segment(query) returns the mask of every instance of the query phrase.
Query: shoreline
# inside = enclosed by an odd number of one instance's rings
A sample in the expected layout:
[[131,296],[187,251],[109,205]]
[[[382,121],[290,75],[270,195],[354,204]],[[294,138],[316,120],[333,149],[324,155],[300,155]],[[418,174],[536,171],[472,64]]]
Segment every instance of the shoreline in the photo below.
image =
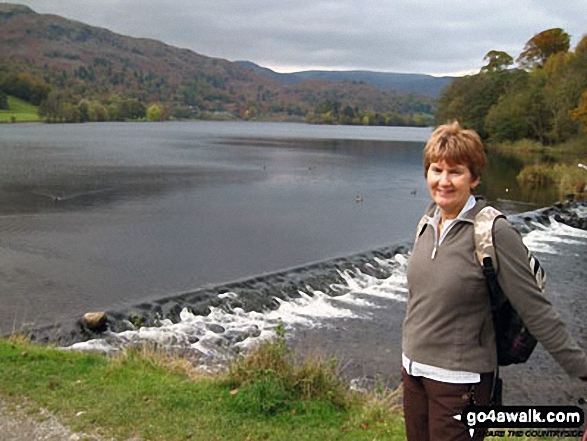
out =
[[[93,333],[84,328],[80,320],[56,324],[31,331],[29,336],[34,343],[58,343],[68,345],[94,338],[113,339],[111,332],[120,332],[133,329],[131,313],[144,325],[156,325],[166,318],[174,317],[177,321],[181,309],[188,306],[195,315],[209,315],[210,307],[229,312],[239,308],[246,311],[268,312],[276,310],[281,301],[294,302],[300,298],[299,290],[309,285],[325,293],[331,284],[341,283],[341,272],[359,270],[377,279],[384,279],[390,276],[390,272],[373,265],[374,259],[389,259],[399,253],[405,256],[411,244],[406,242],[355,255],[331,259],[285,270],[208,287],[119,310],[107,312],[110,319],[109,331],[105,333]],[[343,378],[368,388],[383,385],[394,387],[400,383],[401,349],[401,330],[406,303],[381,301],[380,309],[376,309],[371,317],[335,317],[322,319],[319,327],[294,326],[288,334],[288,341],[299,356],[317,355],[338,360]],[[540,345],[529,361],[523,365],[501,368],[504,381],[504,399],[507,404],[577,404],[578,397],[587,398],[587,387],[578,380],[570,379]],[[535,228],[536,221],[548,226],[551,216],[558,222],[587,231],[587,217],[580,217],[577,212],[587,209],[587,201],[568,201],[532,212],[515,215],[513,220],[518,228],[527,232]],[[261,331],[253,325],[249,334],[234,336],[217,324],[206,324],[206,330],[215,334],[217,348],[230,357],[239,352],[238,344],[249,337],[258,337]],[[195,359],[203,355],[186,346],[180,353],[193,351]],[[215,362],[219,359],[202,357],[199,363]],[[171,347],[182,342],[176,338],[168,343]],[[196,337],[182,343],[189,344],[199,341]]]

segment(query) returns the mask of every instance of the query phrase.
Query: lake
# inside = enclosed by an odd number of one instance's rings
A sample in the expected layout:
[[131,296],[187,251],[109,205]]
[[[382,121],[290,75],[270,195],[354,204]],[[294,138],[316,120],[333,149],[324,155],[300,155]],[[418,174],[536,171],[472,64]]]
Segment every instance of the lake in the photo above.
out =
[[409,238],[428,200],[422,173],[421,151],[431,129],[411,128],[318,126],[301,124],[218,122],[190,122],[182,123],[111,123],[72,125],[0,125],[0,303],[0,329],[4,332],[66,319],[93,310],[130,305],[212,284],[371,249]]
[[[407,249],[393,245],[413,241],[415,226],[429,201],[422,169],[422,148],[431,130],[417,128],[316,126],[289,123],[171,122],[167,123],[111,123],[68,125],[25,124],[0,126],[0,333],[76,319],[89,310],[145,310],[168,301],[208,295],[219,301],[208,315],[195,315],[184,309],[177,324],[166,321],[160,327],[131,330],[73,346],[107,351],[147,341],[170,347],[186,348],[213,363],[233,348],[242,348],[272,333],[277,323],[284,323],[298,350],[337,356],[345,365],[345,374],[360,380],[377,378],[395,385],[399,379],[401,324],[405,313]],[[554,192],[538,193],[519,188],[515,178],[521,164],[493,154],[478,191],[507,213],[530,212],[509,217],[525,231],[525,243],[537,254],[549,276],[548,296],[581,344],[587,344],[584,264],[587,250],[587,233],[552,221],[544,224],[535,208],[553,203]],[[540,346],[527,365],[503,369],[508,403],[576,404],[579,397],[587,397],[586,386],[568,378]],[[271,301],[277,308],[261,311],[238,308],[249,294]],[[286,285],[295,292],[284,297],[280,289]],[[292,267],[300,267],[277,274],[270,273]]]
[[[66,125],[28,124],[0,126],[0,326],[2,333],[65,319],[93,310],[126,306],[214,284],[376,248],[413,237],[415,224],[429,201],[422,172],[421,150],[432,129],[423,128],[326,126],[286,123],[200,122],[172,122],[164,123],[109,123]],[[512,203],[508,199],[525,200],[515,183],[516,166],[500,158],[493,158],[479,191],[511,212],[537,206]]]

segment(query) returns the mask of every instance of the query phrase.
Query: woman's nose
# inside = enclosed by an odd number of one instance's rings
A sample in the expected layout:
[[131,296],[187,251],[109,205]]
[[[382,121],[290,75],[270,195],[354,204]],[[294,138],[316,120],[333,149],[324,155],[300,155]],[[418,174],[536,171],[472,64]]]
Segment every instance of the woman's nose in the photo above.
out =
[[448,173],[444,172],[440,175],[439,179],[439,183],[445,185],[451,184],[450,183],[450,176]]

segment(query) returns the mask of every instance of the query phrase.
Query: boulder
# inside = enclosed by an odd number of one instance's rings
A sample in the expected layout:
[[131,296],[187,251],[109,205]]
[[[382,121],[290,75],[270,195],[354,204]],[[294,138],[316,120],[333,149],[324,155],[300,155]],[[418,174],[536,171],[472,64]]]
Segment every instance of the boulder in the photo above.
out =
[[105,332],[108,319],[105,312],[87,312],[82,318],[82,325],[87,329],[93,332]]

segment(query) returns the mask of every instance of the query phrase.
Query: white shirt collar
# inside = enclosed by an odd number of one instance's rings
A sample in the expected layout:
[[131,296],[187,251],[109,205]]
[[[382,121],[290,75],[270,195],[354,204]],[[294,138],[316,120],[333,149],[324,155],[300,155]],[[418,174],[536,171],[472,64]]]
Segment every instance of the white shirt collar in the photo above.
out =
[[[470,210],[476,205],[476,200],[474,196],[470,195],[467,201],[462,209],[456,218],[451,220],[445,221],[445,226],[450,223],[454,222],[458,219],[462,219],[465,218],[469,210]],[[435,227],[437,227],[440,220],[440,208],[437,206],[435,209],[432,221]]]

